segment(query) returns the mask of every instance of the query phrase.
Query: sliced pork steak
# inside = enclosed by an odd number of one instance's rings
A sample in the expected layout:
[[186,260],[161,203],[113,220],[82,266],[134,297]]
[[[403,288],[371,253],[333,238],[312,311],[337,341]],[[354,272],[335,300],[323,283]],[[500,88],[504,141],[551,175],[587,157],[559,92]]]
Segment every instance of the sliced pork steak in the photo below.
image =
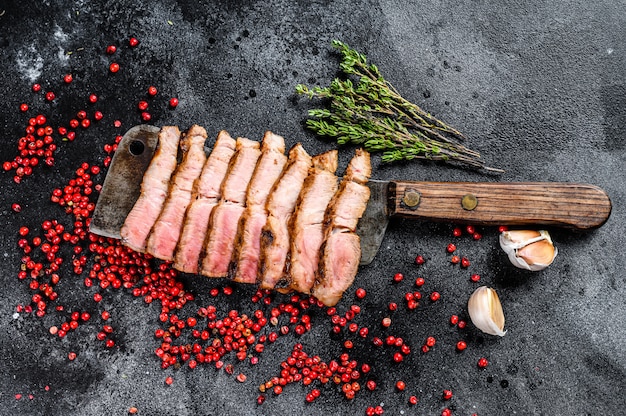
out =
[[313,166],[304,182],[290,226],[290,255],[288,268],[291,289],[308,294],[315,283],[315,276],[318,269],[320,249],[324,239],[323,224],[326,209],[337,189],[338,180],[335,174],[338,162],[338,153],[335,149],[312,158]]
[[204,150],[204,144],[207,138],[207,134],[204,128],[194,125],[189,130],[183,138],[181,144],[184,154],[183,158],[172,178],[168,196],[161,213],[154,225],[147,242],[146,251],[157,258],[168,261],[174,260],[174,253],[183,228],[185,215],[188,207],[194,196],[194,185],[199,177],[206,159],[206,154]]
[[161,212],[167,196],[170,185],[170,179],[177,166],[177,156],[180,139],[180,132],[177,126],[164,126],[158,134],[158,147],[143,177],[140,195],[127,217],[120,231],[122,242],[131,249],[140,252],[145,252],[147,240],[151,230]]
[[260,287],[264,289],[273,289],[279,281],[286,276],[285,268],[290,249],[289,224],[295,209],[298,198],[304,182],[312,165],[312,158],[304,149],[300,143],[290,148],[287,166],[271,191],[266,205],[267,213],[267,220],[261,235],[261,252]]
[[361,257],[360,240],[355,231],[359,220],[365,211],[370,195],[370,189],[365,185],[371,174],[370,154],[359,148],[349,164],[344,177],[326,212],[324,224],[324,242],[321,248],[321,255],[316,284],[313,288],[312,293],[315,297],[327,306],[334,306],[340,299],[344,291],[350,287],[357,273]]
[[184,227],[176,250],[174,268],[187,273],[198,273],[199,262],[209,226],[209,219],[214,207],[218,204],[221,194],[220,189],[227,172],[230,161],[235,151],[236,141],[225,131],[220,131],[212,150],[204,165],[196,187],[196,196],[187,210]]
[[[338,163],[338,151],[334,150],[312,157],[298,144],[292,147],[286,158],[284,138],[267,131],[261,143],[244,138],[233,139],[225,130],[219,133],[211,153],[207,158],[204,148],[207,133],[202,127],[193,126],[181,140],[178,127],[166,126],[159,133],[159,145],[143,178],[140,195],[120,231],[123,243],[136,251],[147,252],[163,260],[174,261],[174,267],[184,272],[214,277],[232,276],[236,282],[259,283],[261,288],[288,292],[293,290],[312,295],[328,306],[335,305],[356,277],[361,256],[360,241],[355,229],[369,201],[370,193],[367,183],[371,174],[370,156],[365,150],[357,150],[350,162],[340,184],[335,174]],[[182,162],[177,166],[179,146],[182,154]]]
[[239,222],[245,208],[246,192],[261,152],[259,143],[245,138],[237,138],[236,151],[230,163],[227,175],[221,186],[221,198],[218,204],[213,210],[210,217],[209,233],[204,251],[205,255],[202,260],[200,273],[209,277],[224,277],[228,275],[230,262],[233,254]]
[[267,220],[266,201],[274,184],[282,172],[286,162],[284,138],[268,131],[263,138],[261,150],[261,155],[247,191],[246,200],[246,207],[241,220],[233,260],[236,270],[234,276],[235,281],[243,283],[256,283],[259,269],[261,231]]

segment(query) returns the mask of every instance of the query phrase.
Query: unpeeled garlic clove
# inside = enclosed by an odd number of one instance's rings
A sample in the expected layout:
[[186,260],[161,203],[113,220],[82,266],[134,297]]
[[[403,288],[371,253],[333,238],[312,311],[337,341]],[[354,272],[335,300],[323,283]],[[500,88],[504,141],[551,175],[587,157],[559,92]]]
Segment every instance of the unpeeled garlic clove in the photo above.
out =
[[480,330],[488,334],[501,336],[505,335],[504,327],[505,321],[503,310],[497,294],[494,289],[485,286],[481,286],[473,292],[468,301],[468,310],[472,323]]
[[557,248],[554,245],[548,232],[544,230],[515,230],[502,232],[500,236],[500,244],[502,248],[508,256],[512,264],[519,268],[534,271],[538,271],[544,269],[552,263],[558,252]]

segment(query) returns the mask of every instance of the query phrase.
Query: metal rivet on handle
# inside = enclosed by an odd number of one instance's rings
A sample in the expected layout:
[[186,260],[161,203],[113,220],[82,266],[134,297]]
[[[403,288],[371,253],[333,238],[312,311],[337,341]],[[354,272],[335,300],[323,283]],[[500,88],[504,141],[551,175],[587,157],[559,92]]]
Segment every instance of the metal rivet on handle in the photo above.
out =
[[478,203],[477,197],[475,195],[471,194],[467,194],[462,197],[461,204],[464,210],[470,210],[470,211],[475,209]]
[[420,201],[420,193],[414,190],[406,190],[404,195],[402,199],[402,201],[407,207],[411,208],[415,208],[419,205]]

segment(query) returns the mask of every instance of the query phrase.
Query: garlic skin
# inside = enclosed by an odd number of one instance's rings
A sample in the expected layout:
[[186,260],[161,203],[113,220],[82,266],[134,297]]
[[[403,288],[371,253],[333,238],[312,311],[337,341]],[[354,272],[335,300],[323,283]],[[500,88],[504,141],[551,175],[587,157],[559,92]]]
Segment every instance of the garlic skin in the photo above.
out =
[[514,230],[502,232],[499,239],[500,245],[507,255],[512,264],[517,267],[528,270],[535,271],[543,270],[551,264],[558,253],[557,249],[554,245],[548,232],[544,230]]
[[504,329],[505,320],[503,310],[497,294],[494,289],[485,286],[481,286],[473,292],[468,301],[468,310],[472,323],[483,332],[491,335],[504,336],[506,332]]

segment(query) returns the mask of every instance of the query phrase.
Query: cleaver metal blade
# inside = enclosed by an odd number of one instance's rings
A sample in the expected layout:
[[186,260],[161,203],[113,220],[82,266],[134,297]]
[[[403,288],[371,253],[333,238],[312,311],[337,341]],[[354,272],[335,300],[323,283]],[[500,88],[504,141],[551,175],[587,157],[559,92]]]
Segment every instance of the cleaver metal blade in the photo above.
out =
[[[492,226],[503,225],[520,226],[525,225],[563,227],[581,230],[590,230],[601,226],[608,220],[612,207],[610,199],[606,192],[595,185],[564,182],[445,182],[387,181],[370,180],[368,184],[371,194],[367,207],[356,228],[361,242],[361,266],[372,262],[381,245],[390,218],[399,217],[433,221]],[[119,143],[108,170],[90,225],[90,231],[99,235],[119,239],[122,225],[139,196],[143,176],[158,145],[158,127],[147,125],[139,125],[130,129]]]

